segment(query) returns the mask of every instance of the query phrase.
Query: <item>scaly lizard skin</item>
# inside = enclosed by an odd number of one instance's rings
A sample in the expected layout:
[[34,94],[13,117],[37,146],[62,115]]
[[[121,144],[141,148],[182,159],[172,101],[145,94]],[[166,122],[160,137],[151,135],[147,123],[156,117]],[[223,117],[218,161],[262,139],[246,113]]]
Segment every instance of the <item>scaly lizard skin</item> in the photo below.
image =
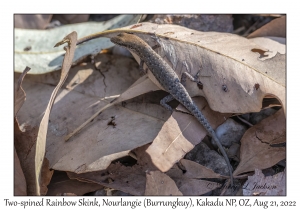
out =
[[162,105],[169,110],[172,110],[170,106],[165,103],[175,99],[183,105],[190,111],[192,115],[196,117],[198,121],[202,124],[209,134],[214,140],[218,146],[221,152],[225,159],[229,169],[231,180],[231,185],[233,185],[233,181],[232,170],[229,160],[215,132],[205,117],[193,101],[184,86],[182,85],[178,76],[172,68],[150,47],[147,43],[137,36],[132,34],[122,33],[117,36],[110,39],[115,44],[125,47],[135,53],[140,57],[141,61],[145,62],[147,66],[164,89],[172,95],[165,97],[161,102]]

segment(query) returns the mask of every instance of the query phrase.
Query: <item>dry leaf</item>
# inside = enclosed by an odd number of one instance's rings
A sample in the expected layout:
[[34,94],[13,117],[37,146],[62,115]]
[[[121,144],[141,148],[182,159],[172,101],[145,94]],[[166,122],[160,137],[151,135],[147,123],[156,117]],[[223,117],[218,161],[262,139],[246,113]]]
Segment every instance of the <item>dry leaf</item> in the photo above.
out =
[[[22,87],[22,83],[24,78],[26,74],[30,69],[29,67],[26,67],[22,74],[18,77],[17,81],[14,86],[15,91],[14,98],[14,125],[15,143],[16,145],[16,139],[18,138],[17,136],[21,134],[22,136],[22,131],[20,130],[16,115],[19,111],[26,99],[26,95],[25,92]],[[14,154],[14,195],[27,195],[27,193],[31,194],[27,190],[27,184],[22,168],[21,164],[22,162],[23,168],[27,169],[24,166],[24,159],[21,159],[21,162],[20,161],[15,147]],[[17,144],[16,146],[18,147],[21,145]]]
[[[182,170],[183,169],[179,169],[176,164],[168,171],[165,173],[174,180],[178,188],[182,194],[186,196],[187,195],[191,196],[192,195],[202,195],[222,186],[221,184],[214,182],[199,179],[197,178],[203,177],[214,178],[212,177],[220,178],[224,178],[220,175],[215,173],[209,169],[196,163],[195,162],[184,159],[183,159],[179,162],[183,163],[181,167],[185,167],[184,174]],[[200,172],[196,171],[200,169]]]
[[[226,178],[216,173],[210,169],[190,160],[183,159],[179,161],[185,169],[185,173],[175,165],[169,170],[165,173],[175,181],[178,188],[183,195],[202,195],[222,186],[216,182],[212,182],[203,180],[199,180],[199,178]],[[146,145],[136,149],[132,152],[135,154],[139,164],[143,166],[146,169],[150,170],[154,170],[157,168],[153,164],[151,159],[149,155],[145,151],[150,145]]]
[[257,195],[276,196],[286,196],[286,171],[281,172],[272,176],[267,176],[265,177],[261,170],[257,169],[255,169],[255,173],[253,176],[249,176],[243,187],[243,195],[247,196],[252,195]]
[[[155,166],[164,172],[168,170],[177,162],[188,152],[193,149],[196,144],[200,143],[207,133],[205,129],[197,120],[194,116],[177,112],[173,112],[172,116],[165,123],[151,145],[146,151],[151,158]],[[219,125],[225,121],[225,116],[229,116],[228,115],[215,112],[210,109],[205,99],[201,97],[193,99],[199,108],[206,117],[210,123],[213,128],[215,128]],[[182,109],[182,105],[181,108],[178,109]]]
[[72,193],[76,195],[81,196],[89,192],[92,192],[98,190],[103,189],[103,186],[100,185],[95,183],[91,183],[78,181],[74,179],[74,180],[69,179],[66,173],[66,172],[55,171],[51,181],[49,185],[48,186],[48,190],[47,195],[50,196],[54,196],[59,194]]
[[138,195],[140,196],[144,194],[145,190],[145,186],[146,180],[145,173],[140,165],[135,165],[131,167],[127,167],[120,164],[121,163],[115,163],[117,164],[112,164],[105,170],[86,173],[82,174],[78,174],[67,172],[70,179],[76,179],[80,181],[90,182],[97,183],[103,186],[119,190],[132,195]]
[[263,169],[268,168],[274,165],[280,161],[286,158],[286,147],[275,147],[271,145],[279,143],[285,142],[286,138],[286,121],[285,116],[282,109],[274,114],[247,130],[243,137],[241,141],[240,158],[240,162],[233,174],[236,175],[256,169]]
[[159,171],[151,171],[146,173],[146,184],[145,195],[147,196],[151,195],[152,197],[153,195],[160,196],[164,195],[173,196],[178,196],[183,194],[178,190],[178,189],[174,181],[167,175]]
[[72,64],[72,62],[74,55],[76,44],[77,38],[77,34],[76,32],[72,32],[61,41],[54,46],[58,46],[62,44],[67,42],[68,46],[64,48],[66,52],[62,66],[61,78],[58,84],[54,90],[53,91],[48,104],[44,115],[41,121],[37,137],[36,145],[35,164],[36,191],[37,195],[41,194],[40,184],[41,180],[40,179],[41,171],[45,154],[46,144],[46,139],[50,112],[58,91],[61,87],[62,85],[65,81],[67,76],[68,76],[68,72]]
[[50,171],[49,162],[47,158],[44,158],[43,163],[41,170],[41,173],[40,178],[41,176],[40,185],[40,194],[44,196],[45,195],[47,194],[48,189],[47,185],[48,186],[51,180],[52,176],[54,172],[55,171],[51,170]]
[[[22,132],[19,127],[17,120],[15,120],[14,131],[14,143],[16,150],[19,157],[21,166],[23,170],[25,176],[27,187],[27,195],[36,195],[35,168],[35,163],[34,165],[35,157],[35,150],[36,140],[38,129],[37,127],[32,128],[28,126],[22,128],[26,131]],[[47,165],[48,161],[46,158],[43,162],[42,171],[42,178],[40,183],[42,188],[41,190],[41,194],[44,195],[47,193],[47,186],[52,176],[53,172],[49,170],[49,165]]]
[[27,189],[27,194],[30,195],[36,195],[35,184],[34,160],[36,136],[37,136],[37,129],[33,130],[31,130],[27,127],[25,132],[22,132],[19,128],[18,122],[15,119],[14,132],[14,143],[17,154],[20,160],[20,163],[24,173],[26,179]]
[[140,147],[136,148],[129,153],[129,155],[133,156],[134,159],[136,159],[138,164],[143,167],[144,171],[153,171],[157,170],[157,168],[153,163],[151,158],[146,152],[146,151],[151,144],[147,144]]
[[196,162],[184,159],[180,160],[180,162],[184,167],[186,171],[186,173],[182,176],[185,178],[198,178],[196,179],[203,178],[225,178],[218,174],[216,173],[210,169],[197,163]]
[[16,150],[14,150],[14,196],[26,196],[27,194],[27,187],[26,182],[23,171],[21,167],[20,162],[18,156],[16,152]]
[[277,18],[275,19],[258,29],[249,35],[248,34],[248,38],[261,37],[269,36],[278,37],[286,37],[286,16],[281,16],[283,17]]

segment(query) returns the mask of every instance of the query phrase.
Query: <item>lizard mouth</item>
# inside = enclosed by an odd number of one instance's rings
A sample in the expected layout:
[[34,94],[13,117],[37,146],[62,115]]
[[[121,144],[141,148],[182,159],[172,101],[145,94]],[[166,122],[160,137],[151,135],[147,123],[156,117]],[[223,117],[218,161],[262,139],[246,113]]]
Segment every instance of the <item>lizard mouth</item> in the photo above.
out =
[[119,40],[118,37],[113,37],[109,40],[112,40],[110,41],[116,44],[119,44]]
[[[119,45],[123,47],[130,48],[130,39],[128,39],[125,35],[124,33],[120,33],[119,35],[115,36],[110,39],[112,43],[113,42],[115,44]],[[128,35],[126,34],[128,37],[129,35],[128,33]]]
[[126,47],[126,43],[125,45],[124,42],[118,37],[113,37],[109,40],[115,44],[120,45],[118,46]]

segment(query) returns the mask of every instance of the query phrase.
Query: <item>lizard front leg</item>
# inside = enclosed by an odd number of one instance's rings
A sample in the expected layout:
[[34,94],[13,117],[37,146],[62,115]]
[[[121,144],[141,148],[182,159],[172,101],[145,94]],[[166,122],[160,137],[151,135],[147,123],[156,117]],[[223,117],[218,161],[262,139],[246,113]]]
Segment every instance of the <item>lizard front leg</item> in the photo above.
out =
[[185,87],[186,85],[186,79],[187,77],[190,81],[195,82],[196,82],[198,87],[202,90],[203,89],[203,85],[201,81],[198,80],[200,72],[199,70],[195,76],[193,76],[187,72],[183,72],[181,78],[181,82]]
[[[188,78],[192,81],[197,83],[197,85],[201,84],[203,86],[201,82],[199,80],[198,82],[199,72],[194,76],[194,77],[187,72],[184,72],[182,75],[181,80],[181,84],[182,82],[183,86],[185,86],[186,78]],[[175,98],[171,95],[167,95],[167,96],[162,99],[161,98],[160,104],[165,108],[170,111],[173,111],[172,107],[167,104],[169,102],[173,100]]]
[[[144,69],[143,67],[145,62],[143,62],[145,61],[141,59],[139,66],[140,73],[144,75],[145,74],[147,73],[147,69]],[[152,49],[155,50],[155,49],[160,47],[159,42],[158,44],[153,46]]]
[[147,72],[147,68],[146,70],[143,68],[144,64],[144,62],[145,61],[141,60],[139,66],[140,74],[145,75]]

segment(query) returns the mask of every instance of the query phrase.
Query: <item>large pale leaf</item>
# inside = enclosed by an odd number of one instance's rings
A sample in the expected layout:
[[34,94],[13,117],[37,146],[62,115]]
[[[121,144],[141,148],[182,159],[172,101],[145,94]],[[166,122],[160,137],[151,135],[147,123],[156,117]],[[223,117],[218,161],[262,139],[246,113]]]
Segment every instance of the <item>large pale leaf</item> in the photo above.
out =
[[[75,30],[80,38],[81,37],[101,31],[108,30],[108,29],[121,27],[132,24],[137,23],[141,17],[141,15],[120,15],[108,21],[98,23],[92,22],[83,23],[67,25],[47,30],[37,30],[19,29],[15,29],[15,52],[14,57],[15,61],[14,70],[17,72],[22,72],[24,66],[30,66],[32,69],[29,74],[42,74],[60,69],[63,61],[65,51],[61,48],[52,48],[56,43],[58,38]],[[104,49],[114,45],[107,39],[106,40],[102,39],[101,41],[92,41],[78,47],[74,56],[73,62],[77,63],[89,54],[95,54]]]
[[[147,42],[152,46],[156,44],[151,37],[155,33],[159,40],[161,46],[157,51],[171,66],[180,76],[185,70],[194,75],[200,70],[200,80],[203,84],[203,90],[201,90],[193,83],[187,83],[187,89],[191,96],[201,95],[206,97],[209,105],[213,110],[226,113],[236,113],[255,112],[260,111],[263,98],[270,95],[276,96],[280,100],[285,110],[285,54],[263,47],[248,39],[232,34],[213,32],[201,32],[174,25],[160,25],[148,23],[142,23],[137,27],[129,26],[121,29],[117,29],[97,34],[95,37],[112,37],[122,32],[126,32],[135,33]],[[92,37],[86,37],[79,40],[78,43],[88,40]],[[157,83],[148,70],[149,78]]]

